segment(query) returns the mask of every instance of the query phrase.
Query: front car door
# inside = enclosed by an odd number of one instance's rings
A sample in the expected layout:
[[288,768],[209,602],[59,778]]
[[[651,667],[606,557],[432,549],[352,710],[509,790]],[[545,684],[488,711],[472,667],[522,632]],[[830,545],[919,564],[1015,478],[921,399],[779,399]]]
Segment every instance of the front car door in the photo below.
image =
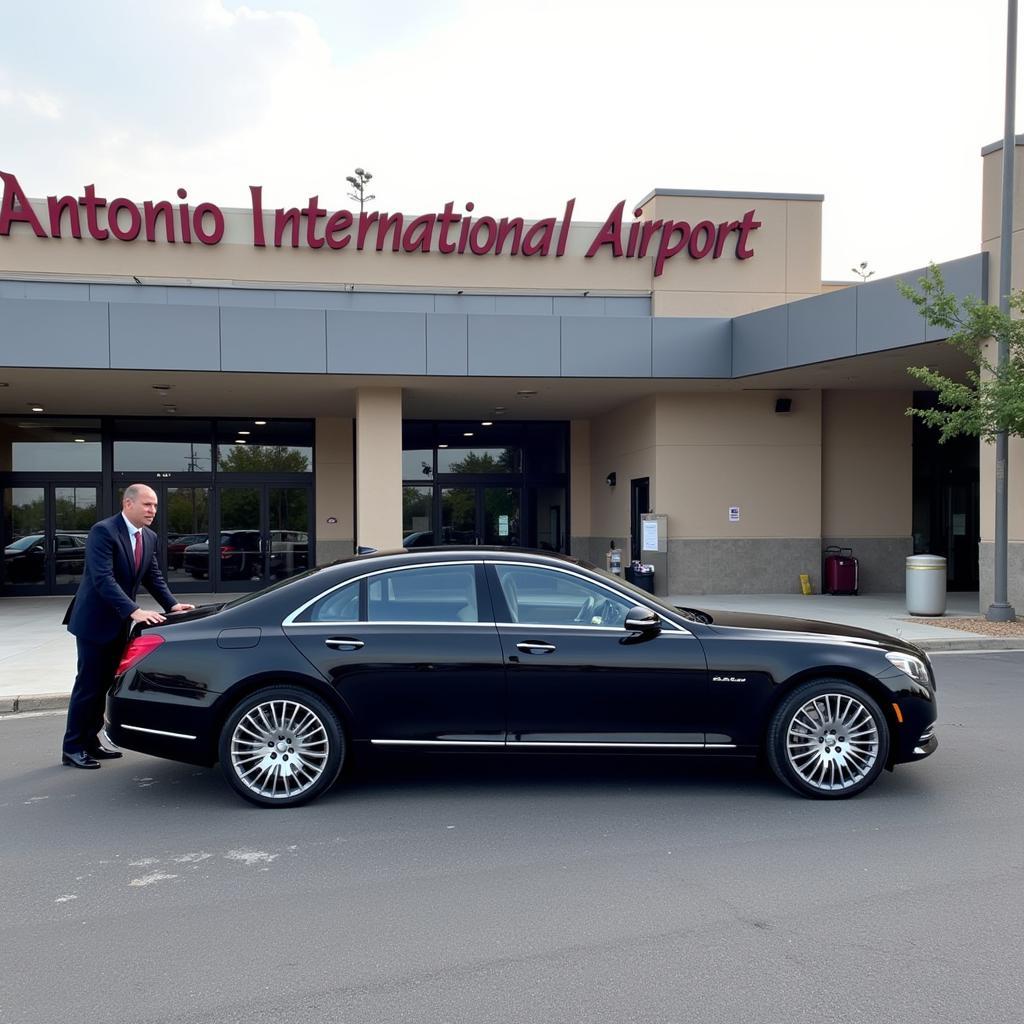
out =
[[494,560],[486,565],[509,682],[508,715],[508,747],[703,748],[708,688],[706,663],[701,643],[683,628],[664,619],[662,632],[647,637],[625,631],[626,613],[638,603],[632,595],[570,569]]
[[425,564],[372,573],[338,587],[291,614],[283,625],[289,638],[335,687],[351,711],[358,734],[354,737],[380,745],[435,746],[503,746],[505,738],[505,678],[501,651],[481,563],[468,561]]

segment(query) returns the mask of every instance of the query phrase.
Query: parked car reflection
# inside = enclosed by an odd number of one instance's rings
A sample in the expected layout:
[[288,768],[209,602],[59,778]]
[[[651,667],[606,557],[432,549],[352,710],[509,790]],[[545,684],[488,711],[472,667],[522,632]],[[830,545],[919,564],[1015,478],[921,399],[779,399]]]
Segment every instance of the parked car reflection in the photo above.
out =
[[[44,583],[46,575],[46,536],[42,534],[32,534],[20,538],[5,547],[4,558],[5,579],[7,583]],[[86,534],[77,532],[58,532],[55,536],[55,571],[58,576],[80,577],[84,570]]]
[[[263,556],[259,530],[236,530],[222,532],[219,537],[220,576],[221,580],[261,578],[264,573]],[[282,578],[307,569],[309,564],[309,534],[302,531],[275,530],[270,532],[270,549],[269,572],[272,577]],[[205,538],[184,548],[183,569],[195,579],[209,578],[210,566],[209,540]]]
[[203,542],[208,542],[208,533],[203,533],[179,535],[168,539],[167,550],[167,560],[168,568],[172,570],[182,568],[184,563],[184,552],[189,546]]

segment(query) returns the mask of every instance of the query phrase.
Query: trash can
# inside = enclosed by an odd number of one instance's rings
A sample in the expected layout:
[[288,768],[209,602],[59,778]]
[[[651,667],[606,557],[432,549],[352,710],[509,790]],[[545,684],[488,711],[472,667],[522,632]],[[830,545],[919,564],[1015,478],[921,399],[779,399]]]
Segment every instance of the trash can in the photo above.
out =
[[944,615],[946,606],[946,557],[923,554],[907,557],[906,562],[906,598],[907,612],[913,615],[932,616]]
[[625,572],[626,581],[653,595],[654,591],[654,570],[646,571],[642,569],[627,568]]

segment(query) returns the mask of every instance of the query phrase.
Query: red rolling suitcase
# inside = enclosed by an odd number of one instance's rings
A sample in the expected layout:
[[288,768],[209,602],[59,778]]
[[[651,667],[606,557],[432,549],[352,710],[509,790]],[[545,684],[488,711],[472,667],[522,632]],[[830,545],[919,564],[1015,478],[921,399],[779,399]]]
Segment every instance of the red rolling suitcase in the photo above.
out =
[[853,555],[852,549],[830,546],[825,549],[823,580],[824,580],[823,593],[835,595],[857,595],[859,588],[859,562]]

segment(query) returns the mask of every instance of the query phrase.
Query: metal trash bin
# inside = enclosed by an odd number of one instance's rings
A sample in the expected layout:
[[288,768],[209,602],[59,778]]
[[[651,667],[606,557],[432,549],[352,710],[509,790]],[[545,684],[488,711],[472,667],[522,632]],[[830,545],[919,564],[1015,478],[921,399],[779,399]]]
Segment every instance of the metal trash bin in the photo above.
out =
[[654,571],[643,571],[627,567],[625,574],[626,580],[641,589],[652,594],[654,593]]
[[913,615],[938,616],[945,614],[946,604],[946,557],[924,554],[906,557],[906,598],[907,612]]

